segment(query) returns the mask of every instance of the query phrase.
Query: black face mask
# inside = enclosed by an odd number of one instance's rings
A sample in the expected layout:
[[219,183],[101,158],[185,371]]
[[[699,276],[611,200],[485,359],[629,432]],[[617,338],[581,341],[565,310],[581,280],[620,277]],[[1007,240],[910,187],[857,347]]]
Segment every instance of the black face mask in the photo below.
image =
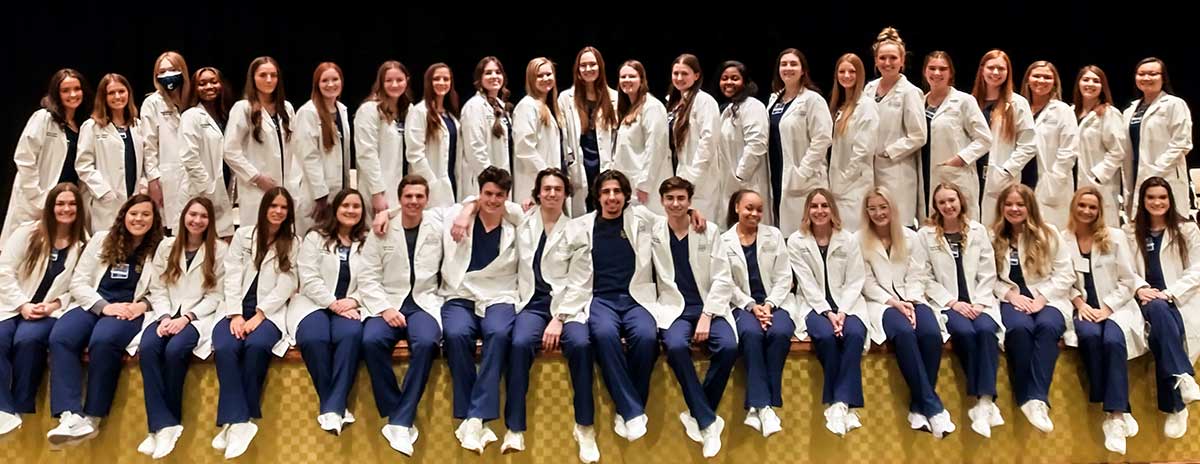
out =
[[183,78],[182,73],[175,71],[168,71],[157,76],[157,82],[170,92],[182,86],[183,82]]

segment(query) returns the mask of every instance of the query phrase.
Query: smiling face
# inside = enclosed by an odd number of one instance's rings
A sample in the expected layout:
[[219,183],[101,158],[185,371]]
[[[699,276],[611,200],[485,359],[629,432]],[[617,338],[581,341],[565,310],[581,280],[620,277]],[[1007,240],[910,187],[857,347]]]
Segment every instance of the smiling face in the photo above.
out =
[[1103,88],[1102,80],[1095,72],[1087,71],[1080,78],[1077,84],[1081,95],[1087,100],[1094,100],[1099,99]]
[[599,189],[599,195],[602,208],[602,213],[605,218],[615,218],[620,215],[625,205],[625,195],[621,187],[620,182],[614,179],[610,179],[603,182]]
[[939,58],[932,58],[926,65],[924,71],[925,80],[933,91],[942,90],[948,87],[952,78],[952,74],[949,63],[945,59]]
[[197,202],[192,204],[185,212],[184,221],[184,225],[189,235],[201,240],[208,228],[210,222],[210,218],[207,209],[201,204]]
[[1056,79],[1053,72],[1049,66],[1042,66],[1031,69],[1029,77],[1029,85],[1031,93],[1037,97],[1045,97],[1051,94],[1054,88]]
[[875,59],[876,66],[882,76],[887,77],[893,77],[899,74],[903,67],[904,62],[903,57],[898,46],[892,43],[888,43],[879,46],[876,52]]
[[274,64],[269,62],[265,62],[258,67],[254,72],[254,77],[255,87],[260,94],[265,95],[270,95],[274,92],[279,81],[279,75],[278,70]]
[[738,222],[744,229],[755,230],[760,223],[763,215],[763,202],[761,196],[754,192],[747,192],[741,196],[736,205],[736,210],[738,217]]
[[618,85],[621,91],[632,99],[636,97],[640,87],[642,77],[634,67],[626,65],[619,68]]
[[805,71],[802,67],[801,61],[798,55],[791,53],[787,53],[780,57],[778,73],[780,78],[787,87],[798,85]]
[[831,225],[832,215],[832,208],[828,199],[822,194],[817,194],[813,196],[808,205],[808,210],[810,221],[814,227],[822,227]]
[[341,74],[335,69],[331,68],[326,70],[320,75],[319,88],[322,96],[328,99],[337,99],[341,95],[343,84]]
[[672,66],[671,78],[673,87],[680,92],[685,92],[693,87],[699,76],[691,67],[683,63],[677,63]]
[[999,89],[1007,81],[1009,70],[1006,62],[1001,56],[987,60],[984,64],[984,80],[988,87],[994,89]]
[[730,66],[724,69],[720,75],[719,86],[723,95],[727,98],[732,98],[744,88],[744,77],[737,67]]
[[1015,226],[1020,225],[1024,225],[1028,217],[1028,207],[1022,195],[1017,191],[1013,189],[1003,200],[1002,206],[1004,217],[1008,223]]
[[1162,91],[1163,83],[1163,72],[1161,63],[1157,62],[1148,62],[1138,67],[1136,71],[1135,82],[1138,89],[1142,92],[1148,94],[1156,94]]
[[154,209],[153,204],[149,201],[143,201],[132,206],[127,210],[124,219],[124,224],[127,231],[134,237],[141,237],[145,235],[153,225],[154,221]]
[[69,227],[74,224],[77,217],[78,202],[75,193],[70,191],[61,191],[55,198],[53,213],[56,221],[63,230],[69,230]]
[[1085,225],[1091,225],[1096,221],[1100,213],[1099,199],[1095,195],[1089,194],[1081,194],[1078,198],[1073,209],[1073,218],[1078,224]]
[[383,87],[386,94],[389,98],[398,99],[407,89],[408,81],[408,77],[401,69],[395,68],[391,68],[386,71],[384,75]]

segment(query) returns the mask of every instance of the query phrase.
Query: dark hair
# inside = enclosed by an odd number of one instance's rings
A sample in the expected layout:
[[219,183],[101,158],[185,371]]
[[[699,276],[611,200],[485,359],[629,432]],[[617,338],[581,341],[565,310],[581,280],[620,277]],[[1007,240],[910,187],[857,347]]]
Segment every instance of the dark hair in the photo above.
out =
[[696,79],[691,87],[683,93],[672,84],[668,93],[667,104],[668,112],[679,112],[671,128],[671,133],[675,147],[681,148],[687,139],[690,126],[690,114],[696,96],[703,85],[703,76],[698,58],[694,55],[685,53],[676,58],[672,63],[672,68],[677,64],[685,65],[696,74]]
[[230,109],[233,101],[233,94],[232,89],[222,73],[217,69],[213,67],[202,67],[195,72],[191,80],[192,89],[191,94],[191,101],[187,104],[190,108],[198,103],[203,104],[203,101],[199,98],[200,76],[206,72],[213,72],[221,86],[221,90],[218,95],[212,107],[204,103],[204,108],[215,121],[223,128],[226,124],[229,118]]
[[743,188],[736,191],[730,196],[726,215],[726,227],[732,227],[739,222],[739,216],[737,212],[737,206],[746,194],[754,194],[762,198],[761,194],[752,189]]
[[416,174],[409,174],[404,176],[399,184],[397,192],[402,193],[405,187],[411,185],[416,185],[423,186],[427,196],[430,190],[429,187],[428,182],[423,176]]
[[610,169],[602,172],[597,176],[594,182],[591,186],[591,196],[599,202],[600,195],[600,191],[604,183],[611,180],[617,181],[625,199],[625,206],[628,206],[631,199],[632,191],[632,186],[627,176],[618,170]]
[[686,191],[689,199],[694,195],[695,188],[693,183],[679,176],[673,176],[666,179],[660,184],[659,191],[660,196],[665,196],[667,192],[681,189]]
[[734,60],[729,60],[722,63],[718,71],[716,82],[717,88],[715,94],[718,95],[720,100],[727,100],[720,88],[720,77],[724,72],[730,68],[734,68],[742,78],[743,86],[736,94],[727,99],[733,116],[737,118],[737,108],[748,98],[758,93],[758,85],[751,79],[746,67],[742,62]]
[[480,190],[487,183],[492,183],[505,192],[511,191],[513,180],[512,176],[507,170],[493,166],[489,166],[478,175],[477,180]]
[[[494,121],[490,132],[494,138],[502,138],[505,134],[505,128],[501,123],[502,117],[512,111],[512,104],[508,102],[511,93],[508,87],[508,77],[500,60],[494,56],[486,56],[479,61],[474,71],[474,78],[473,85],[476,90],[485,100],[493,111]],[[491,97],[483,87],[482,83],[487,64],[495,64],[502,78],[502,83],[496,97]]]
[[788,48],[780,52],[776,60],[772,80],[772,92],[781,93],[785,90],[785,84],[779,74],[779,70],[782,60],[785,55],[792,54],[797,56],[801,66],[801,70],[802,74],[799,81],[799,87],[806,88],[819,92],[820,90],[812,80],[811,75],[811,70],[806,57],[802,52],[795,48]]
[[[254,235],[256,250],[254,261],[256,269],[260,268],[267,252],[267,248],[273,238],[277,259],[277,269],[283,272],[291,271],[292,266],[290,254],[295,236],[295,201],[286,188],[277,186],[265,192],[260,203]],[[274,237],[269,237],[267,214],[273,202],[276,197],[283,197],[287,203],[288,215],[277,231]]]
[[[1169,76],[1165,62],[1161,59],[1156,57],[1148,57],[1139,61],[1135,67],[1135,78],[1137,69],[1146,64],[1151,63],[1157,63],[1160,65],[1162,81],[1162,92],[1169,94],[1174,94],[1170,84]],[[1141,98],[1143,95],[1142,91],[1136,87],[1136,77],[1135,82],[1134,94]]]
[[[328,249],[338,241],[338,231],[340,224],[337,219],[336,211],[349,196],[353,195],[359,197],[360,205],[365,206],[365,201],[361,193],[355,189],[345,188],[336,193],[329,205],[330,213],[325,215],[322,222],[314,228],[325,240],[324,246]],[[365,211],[360,217],[357,223],[352,226],[349,235],[352,242],[365,242],[368,230],[368,225],[365,220],[366,216]],[[360,246],[359,252],[363,251]]]
[[29,238],[26,250],[26,258],[19,269],[26,275],[33,274],[38,262],[50,254],[60,226],[57,221],[54,212],[57,197],[64,192],[68,192],[72,194],[76,203],[76,216],[73,224],[69,225],[69,245],[86,242],[89,237],[88,227],[89,221],[87,210],[80,190],[75,184],[64,182],[56,185],[49,191],[45,199],[40,221]]
[[549,167],[538,172],[536,176],[532,192],[532,197],[537,204],[541,205],[540,190],[543,180],[547,177],[557,177],[564,183],[564,192],[566,197],[572,196],[573,189],[571,181],[568,177],[561,169],[553,167]]
[[66,118],[66,109],[61,99],[60,88],[63,81],[68,78],[73,78],[78,80],[83,93],[80,105],[76,110],[73,116],[73,121],[77,127],[82,123],[86,115],[90,114],[86,107],[90,100],[92,91],[82,74],[72,68],[63,68],[54,73],[50,79],[47,92],[40,101],[40,106],[50,113],[53,121],[60,125],[65,130],[69,127]]
[[[370,93],[364,102],[377,102],[377,110],[382,121],[404,121],[409,107],[412,102],[411,75],[406,67],[398,61],[388,60],[380,65],[376,74],[376,79],[371,88]],[[394,105],[390,102],[384,85],[387,72],[392,69],[397,69],[403,74],[406,82],[405,88]]]
[[[425,143],[440,133],[443,122],[438,110],[440,109],[455,117],[459,117],[459,98],[454,86],[453,71],[446,63],[435,63],[428,68],[424,75],[423,101],[427,109]],[[440,103],[433,85],[434,74],[441,69],[445,69],[450,75],[450,85],[447,94],[443,96]]]
[[[104,266],[125,263],[131,258],[138,264],[142,264],[147,256],[152,256],[163,237],[163,227],[159,210],[156,203],[147,194],[135,194],[122,205],[103,244],[100,255],[100,261]],[[152,208],[153,223],[138,246],[134,249],[133,242],[133,237],[126,227],[125,222],[125,216],[132,207],[142,203],[149,203]]]
[[1108,81],[1106,75],[1102,69],[1094,65],[1088,65],[1081,68],[1074,81],[1073,102],[1077,119],[1081,118],[1084,114],[1084,99],[1079,84],[1084,75],[1090,72],[1095,73],[1100,82],[1101,90],[1098,96],[1098,101],[1094,109],[1098,116],[1103,116],[1113,102]]
[[[1150,213],[1145,205],[1145,199],[1148,189],[1154,187],[1164,187],[1168,192],[1169,204],[1165,219],[1167,232],[1170,234],[1171,246],[1176,247],[1182,264],[1185,268],[1189,267],[1187,236],[1180,231],[1180,225],[1191,220],[1179,213],[1176,206],[1176,200],[1170,184],[1162,177],[1154,176],[1145,180],[1138,190],[1136,201],[1138,205],[1134,220],[1134,225],[1136,244],[1140,245],[1145,243],[1146,239],[1150,236]],[[1144,246],[1137,246],[1144,260],[1146,257],[1146,251]]]
[[258,143],[262,143],[262,105],[259,100],[255,78],[255,74],[259,67],[265,64],[270,64],[274,66],[278,75],[275,88],[271,96],[271,100],[276,106],[276,114],[279,116],[285,140],[289,139],[292,132],[290,128],[290,116],[285,108],[287,104],[282,77],[282,70],[277,61],[267,55],[253,59],[248,69],[243,98],[249,102],[249,118],[253,128],[251,134],[253,139]]
[[202,287],[206,290],[214,288],[220,283],[217,278],[215,269],[216,261],[222,258],[216,255],[216,246],[217,234],[215,225],[217,221],[214,205],[207,197],[193,197],[183,207],[178,221],[177,236],[169,251],[166,266],[162,271],[162,280],[169,284],[173,284],[182,276],[184,271],[180,265],[180,260],[184,256],[188,243],[188,233],[186,227],[186,219],[189,209],[194,205],[199,204],[204,208],[209,218],[209,222],[201,238],[202,244],[205,250],[205,260],[202,265],[203,281]]

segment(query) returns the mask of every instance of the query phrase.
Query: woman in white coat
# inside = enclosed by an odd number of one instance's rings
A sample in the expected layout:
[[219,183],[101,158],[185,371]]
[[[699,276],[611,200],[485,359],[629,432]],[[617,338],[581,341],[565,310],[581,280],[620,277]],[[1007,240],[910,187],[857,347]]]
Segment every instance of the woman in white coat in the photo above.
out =
[[813,189],[829,187],[827,152],[832,143],[833,120],[826,101],[812,82],[807,59],[798,49],[790,48],[780,53],[777,59],[772,84],[772,93],[767,105],[769,114],[767,159],[771,188],[772,213],[778,220],[780,230],[786,236],[796,231],[805,213],[804,200]]
[[367,312],[365,295],[379,284],[379,276],[362,251],[369,229],[363,213],[363,198],[357,190],[345,189],[337,193],[330,204],[332,214],[305,236],[300,251],[298,266],[300,289],[289,305],[287,317],[288,333],[300,350],[319,398],[318,424],[321,429],[339,435],[344,426],[355,421],[347,405],[347,399],[357,375],[361,346],[363,314]]
[[65,68],[58,71],[51,77],[48,90],[41,100],[41,109],[35,111],[26,124],[17,143],[13,156],[16,172],[0,238],[0,242],[6,242],[15,229],[25,223],[35,221],[43,216],[41,208],[49,191],[60,183],[78,184],[79,179],[75,167],[79,128],[86,111],[82,107],[91,95],[82,75],[73,69]]
[[1124,123],[1128,128],[1128,137],[1124,139],[1126,156],[1123,178],[1126,198],[1133,198],[1126,207],[1131,216],[1136,207],[1135,202],[1140,198],[1133,193],[1140,192],[1140,185],[1149,177],[1162,177],[1171,184],[1171,189],[1180,200],[1180,210],[1187,214],[1193,206],[1192,189],[1188,174],[1186,156],[1192,148],[1192,122],[1190,109],[1184,100],[1173,95],[1165,63],[1161,59],[1150,57],[1140,61],[1135,69],[1135,81],[1139,98],[1131,103],[1123,113]]
[[1022,171],[1022,183],[1034,188],[1045,221],[1059,229],[1064,229],[1068,220],[1070,206],[1065,192],[1074,190],[1073,168],[1077,159],[1079,132],[1078,126],[1070,107],[1062,101],[1062,82],[1056,67],[1048,61],[1036,61],[1028,67],[1023,80],[1021,94],[1029,101],[1034,118],[1037,150],[1036,163],[1028,163]]
[[223,258],[227,248],[226,243],[218,239],[214,217],[215,209],[209,198],[197,197],[184,204],[177,224],[178,236],[164,239],[159,245],[154,256],[154,269],[162,274],[151,278],[148,300],[155,309],[155,320],[149,324],[140,336],[139,356],[149,433],[137,449],[140,453],[159,459],[171,453],[183,431],[182,416],[184,385],[192,354],[204,360],[211,354],[211,330],[223,299],[222,280],[224,276]]
[[299,189],[296,193],[298,207],[297,216],[298,230],[305,231],[324,223],[325,219],[332,214],[330,199],[344,188],[349,188],[352,136],[346,107],[340,100],[344,83],[344,78],[341,68],[333,62],[321,62],[314,71],[310,99],[296,112],[292,152],[301,163]]
[[1075,167],[1076,185],[1080,187],[1089,186],[1096,187],[1102,197],[1103,217],[1107,227],[1118,227],[1121,217],[1121,187],[1127,132],[1122,115],[1114,107],[1109,84],[1105,73],[1097,66],[1089,65],[1081,68],[1077,77],[1073,97],[1073,108],[1079,130],[1078,155]]
[[1125,454],[1127,437],[1135,435],[1139,427],[1130,412],[1128,370],[1127,361],[1145,353],[1147,349],[1144,319],[1134,297],[1137,278],[1133,270],[1133,255],[1130,250],[1130,243],[1120,229],[1106,226],[1104,197],[1096,187],[1085,186],[1076,191],[1071,202],[1071,215],[1067,232],[1063,234],[1064,245],[1070,252],[1076,276],[1071,300],[1075,311],[1073,323],[1077,335],[1079,352],[1086,370],[1089,402],[1101,404],[1106,415],[1101,427],[1105,440],[1104,445],[1109,451]]
[[617,124],[616,110],[618,93],[608,86],[604,59],[597,48],[586,46],[577,53],[573,74],[572,86],[561,93],[557,100],[563,116],[565,152],[574,155],[575,159],[581,161],[574,164],[574,171],[568,174],[576,181],[572,183],[576,190],[572,196],[572,210],[581,214],[595,210],[594,199],[590,198],[590,185],[602,170],[610,169],[613,162],[613,139]]
[[182,189],[184,178],[182,174],[180,155],[183,148],[181,137],[181,114],[186,110],[193,97],[188,67],[182,55],[172,50],[161,54],[155,61],[153,76],[155,92],[150,94],[143,100],[140,112],[142,131],[145,141],[146,158],[156,162],[154,169],[161,173],[161,178],[149,181],[148,192],[163,209],[163,217],[172,219],[165,224],[169,231],[174,227],[173,219],[179,216],[183,204],[188,201]]
[[[834,122],[832,147],[829,168],[830,189],[836,203],[844,205],[857,205],[861,203],[874,185],[873,154],[880,122],[875,101],[864,94],[865,68],[860,58],[853,54],[845,54],[836,62],[834,79],[837,84],[832,91],[829,106],[830,113]],[[843,228],[851,232],[859,231],[860,224],[867,226],[859,215],[851,214],[843,219]]]
[[617,108],[618,125],[614,144],[612,169],[625,173],[633,183],[634,195],[634,204],[639,204],[659,214],[664,213],[656,185],[672,175],[668,120],[666,108],[663,103],[650,93],[645,68],[638,60],[627,60],[619,69]]
[[[509,101],[510,94],[507,75],[499,59],[493,56],[488,56],[481,59],[475,68],[473,82],[476,94],[470,98],[462,108],[462,138],[465,145],[464,156],[466,167],[463,172],[464,176],[470,179],[476,179],[488,166],[494,166],[511,171],[512,161],[512,105]],[[477,187],[466,193],[473,195],[479,192]]]
[[410,84],[410,74],[405,66],[398,61],[390,60],[381,64],[377,71],[370,93],[356,111],[354,119],[354,143],[356,151],[358,189],[368,196],[370,211],[373,215],[372,227],[377,234],[385,232],[389,209],[399,205],[399,197],[395,179],[401,179],[407,172],[404,137],[406,117],[413,101]]
[[50,190],[44,205],[41,220],[17,228],[0,253],[0,274],[11,278],[0,279],[0,315],[0,437],[21,426],[21,414],[35,413],[37,395],[46,365],[48,337],[55,323],[70,302],[69,286],[75,266],[87,237],[86,214],[78,188],[72,184],[60,183]]
[[1075,279],[1070,253],[1057,229],[1043,220],[1032,189],[1026,185],[1014,183],[1003,189],[997,206],[998,217],[992,227],[992,243],[997,265],[996,297],[1000,300],[1000,312],[1006,332],[1004,343],[1014,397],[1022,412],[1035,428],[1045,433],[1054,430],[1048,408],[1050,386],[1059,351],[1058,344],[1061,337],[1070,345],[1076,344],[1073,327],[1065,322],[1071,319],[1070,292]]
[[469,170],[464,160],[464,149],[458,117],[459,113],[459,98],[453,86],[453,75],[448,65],[436,62],[428,68],[424,75],[424,93],[422,101],[414,106],[407,116],[405,138],[407,150],[405,155],[410,167],[410,172],[426,178],[430,185],[429,207],[448,207],[470,194],[474,194],[479,189],[474,178],[466,174]]
[[959,185],[943,182],[933,189],[934,209],[926,225],[919,230],[914,258],[922,264],[919,271],[924,284],[924,298],[940,315],[939,322],[948,335],[965,374],[965,394],[976,399],[976,403],[968,412],[972,430],[985,437],[991,437],[991,428],[1004,423],[1000,410],[995,404],[997,371],[999,362],[999,344],[1003,337],[999,305],[994,295],[996,276],[995,258],[987,228],[971,218],[974,204]]
[[198,69],[192,79],[192,93],[197,99],[196,105],[183,112],[180,123],[181,150],[179,154],[181,167],[185,171],[182,191],[191,198],[205,197],[213,204],[213,215],[209,218],[218,236],[227,242],[235,232],[229,182],[233,180],[223,159],[223,134],[228,120],[232,96],[229,85],[218,69],[210,67]]
[[519,101],[513,112],[513,180],[512,199],[520,204],[529,200],[537,173],[549,167],[555,167],[569,173],[573,163],[564,154],[561,111],[557,103],[557,89],[555,79],[555,66],[548,58],[538,57],[528,63],[525,73],[525,84],[526,96]]
[[[156,205],[148,195],[136,194],[119,208],[119,218],[112,229],[95,235],[83,251],[71,281],[71,306],[54,325],[49,337],[51,415],[59,418],[59,425],[46,434],[52,446],[74,443],[94,437],[98,431],[101,419],[110,413],[122,367],[122,356],[136,353],[139,340],[137,336],[154,317],[155,311],[147,297],[150,282],[157,273],[151,259],[162,237],[162,226]],[[86,347],[88,356],[86,404],[82,401],[84,382],[82,356]]]
[[879,33],[872,47],[876,69],[881,77],[865,85],[864,93],[875,100],[878,108],[879,122],[874,158],[875,182],[888,187],[897,194],[896,200],[897,218],[906,226],[911,226],[914,220],[920,221],[920,212],[925,210],[921,184],[928,179],[921,177],[924,169],[919,166],[919,158],[914,156],[927,141],[927,124],[922,118],[924,108],[921,90],[910,82],[903,74],[906,52],[905,44],[895,28],[887,27]]
[[[729,160],[727,174],[723,180],[725,193],[720,198],[727,199],[736,191],[744,189],[753,190],[770,198],[771,188],[768,165],[765,161],[767,156],[769,118],[765,105],[755,97],[758,93],[758,86],[751,78],[744,63],[732,60],[722,63],[718,86],[720,92],[718,100],[721,110],[720,145],[722,159]],[[777,221],[773,210],[767,209],[761,219],[763,224],[776,225]],[[733,227],[734,223],[724,224],[724,227]]]
[[864,226],[857,234],[866,268],[863,290],[874,342],[881,345],[889,341],[893,344],[898,365],[911,393],[908,418],[913,430],[927,429],[939,440],[956,429],[936,390],[943,345],[943,337],[936,314],[926,303],[920,269],[924,266],[918,247],[917,233],[905,227],[897,220],[888,189],[879,185],[870,191],[862,201],[861,219]]
[[980,175],[980,214],[982,223],[991,224],[998,214],[995,207],[999,202],[999,193],[1010,184],[1020,182],[1023,168],[1037,156],[1036,134],[1032,114],[1027,99],[1013,92],[1012,65],[1007,53],[994,48],[981,58],[975,78],[972,94],[983,113],[992,134],[992,143],[988,153],[975,161]]
[[925,181],[923,193],[927,207],[927,211],[918,211],[919,216],[931,215],[937,210],[932,193],[933,187],[945,183],[955,184],[962,189],[966,197],[964,205],[971,204],[972,220],[979,220],[979,209],[980,187],[976,161],[986,155],[991,145],[992,139],[988,124],[975,99],[969,94],[957,90],[954,86],[955,69],[949,55],[943,51],[934,51],[926,56],[923,68],[925,82],[929,90],[925,96],[925,118],[928,128],[928,138],[921,151],[921,164]]
[[158,178],[157,163],[144,150],[145,142],[136,107],[132,102],[132,91],[127,78],[118,74],[106,74],[98,85],[92,117],[81,126],[77,158],[75,166],[87,198],[93,233],[107,229],[122,220],[117,213],[126,200],[138,193],[145,193],[149,181]]
[[287,305],[298,287],[299,242],[294,233],[295,207],[291,195],[283,187],[274,187],[266,191],[260,203],[255,221],[236,232],[224,259],[225,277],[223,283],[224,304],[212,333],[212,343],[219,385],[216,423],[222,429],[212,441],[213,448],[223,451],[226,459],[236,458],[245,452],[258,430],[252,419],[262,418],[261,397],[271,355],[284,356],[289,342],[284,336]]
[[862,425],[856,409],[863,407],[861,359],[871,340],[871,330],[864,320],[867,316],[866,304],[862,294],[865,277],[865,267],[860,246],[854,235],[842,229],[838,208],[827,188],[819,188],[809,193],[805,201],[805,211],[800,228],[788,238],[788,249],[791,266],[798,282],[796,292],[797,316],[803,315],[803,319],[797,323],[797,333],[801,339],[806,332],[811,341],[824,371],[822,402],[827,406],[824,413],[827,429],[839,437]]
[[722,182],[727,163],[722,160],[719,144],[720,130],[720,109],[712,96],[702,90],[703,79],[698,58],[690,54],[682,54],[672,62],[671,85],[666,104],[672,169],[675,174],[695,184],[697,188],[693,201],[694,208],[707,218],[719,217],[724,205]]
[[286,99],[279,66],[273,58],[264,56],[253,60],[249,67],[242,99],[232,107],[224,136],[224,160],[237,177],[237,202],[239,209],[239,227],[254,227],[258,218],[257,213],[264,192],[278,186],[296,190],[300,167],[298,162],[294,162],[292,152],[288,147],[292,132],[291,122],[295,115],[292,105]]
[[1138,205],[1132,227],[1127,226],[1127,234],[1133,241],[1131,245],[1140,251],[1134,261],[1139,275],[1135,293],[1148,326],[1149,349],[1154,354],[1158,409],[1167,415],[1164,425],[1164,435],[1173,439],[1182,437],[1187,429],[1188,416],[1187,405],[1200,399],[1200,388],[1197,384],[1193,366],[1200,352],[1200,320],[1197,316],[1197,301],[1196,285],[1200,278],[1200,230],[1194,222],[1178,213],[1178,194],[1169,180],[1158,177],[1149,177],[1139,187]]

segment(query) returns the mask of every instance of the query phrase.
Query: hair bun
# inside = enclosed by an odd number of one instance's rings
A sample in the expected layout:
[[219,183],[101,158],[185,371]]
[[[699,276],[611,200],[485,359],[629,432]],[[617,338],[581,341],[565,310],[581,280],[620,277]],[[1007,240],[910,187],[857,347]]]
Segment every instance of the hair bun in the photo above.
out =
[[878,43],[886,41],[894,41],[902,45],[903,45],[903,41],[900,37],[898,31],[893,27],[888,26],[884,28],[877,36],[876,42]]

